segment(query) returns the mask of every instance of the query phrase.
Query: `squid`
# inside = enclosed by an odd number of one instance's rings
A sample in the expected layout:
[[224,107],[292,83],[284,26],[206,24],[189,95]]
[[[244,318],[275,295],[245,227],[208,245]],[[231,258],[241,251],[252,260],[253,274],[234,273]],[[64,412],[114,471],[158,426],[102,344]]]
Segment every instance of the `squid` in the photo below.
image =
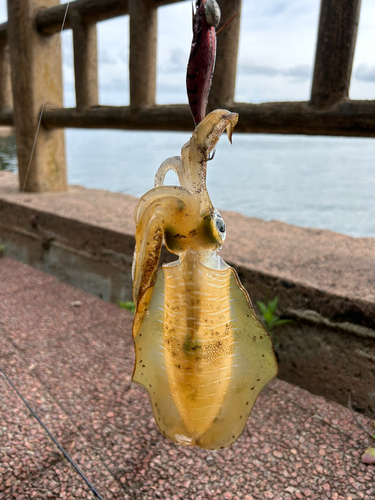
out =
[[[270,338],[255,314],[251,301],[236,272],[218,254],[225,240],[226,230],[223,218],[211,202],[206,185],[207,161],[225,129],[230,140],[239,115],[225,110],[215,110],[206,116],[195,129],[190,139],[181,149],[181,156],[170,157],[162,163],[155,176],[155,187],[142,196],[135,210],[136,242],[133,264],[133,295],[136,308],[133,326],[133,337],[136,355],[133,380],[148,390],[157,427],[166,437],[182,445],[213,449],[225,448],[234,442],[241,434],[258,394],[277,373],[277,365]],[[176,261],[158,266],[163,242],[170,253],[178,257]],[[179,182],[178,186],[164,186],[164,177],[169,170],[176,172]]]

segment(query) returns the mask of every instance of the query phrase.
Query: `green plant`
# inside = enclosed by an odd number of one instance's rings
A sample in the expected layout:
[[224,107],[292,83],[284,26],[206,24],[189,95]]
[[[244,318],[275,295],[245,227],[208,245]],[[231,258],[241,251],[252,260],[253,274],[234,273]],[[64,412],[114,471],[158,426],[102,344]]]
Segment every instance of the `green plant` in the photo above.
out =
[[119,301],[118,303],[119,307],[127,310],[133,313],[134,315],[135,311],[135,306],[134,302],[130,301],[125,302]]
[[269,333],[275,328],[279,326],[291,323],[292,320],[286,319],[280,319],[275,313],[277,307],[278,301],[278,297],[275,297],[272,301],[270,301],[266,307],[266,304],[260,301],[257,302],[261,315],[261,320]]
[[270,335],[273,343],[277,358],[278,358],[277,350],[279,346],[279,339],[274,330],[276,327],[284,325],[292,322],[292,320],[286,319],[280,319],[275,313],[277,307],[278,301],[278,297],[276,297],[266,305],[264,302],[256,301],[260,312],[260,318],[264,326]]
[[5,254],[5,245],[1,244],[0,245],[0,257],[3,257]]

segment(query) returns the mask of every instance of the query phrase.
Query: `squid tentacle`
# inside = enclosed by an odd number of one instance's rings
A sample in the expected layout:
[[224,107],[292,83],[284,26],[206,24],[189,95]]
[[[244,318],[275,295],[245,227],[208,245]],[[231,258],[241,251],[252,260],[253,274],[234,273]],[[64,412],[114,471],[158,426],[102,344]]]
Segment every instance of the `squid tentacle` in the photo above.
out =
[[171,170],[177,174],[180,184],[180,186],[184,186],[184,167],[180,156],[173,156],[163,161],[158,170],[155,176],[154,187],[160,187],[164,185],[164,181],[166,173]]

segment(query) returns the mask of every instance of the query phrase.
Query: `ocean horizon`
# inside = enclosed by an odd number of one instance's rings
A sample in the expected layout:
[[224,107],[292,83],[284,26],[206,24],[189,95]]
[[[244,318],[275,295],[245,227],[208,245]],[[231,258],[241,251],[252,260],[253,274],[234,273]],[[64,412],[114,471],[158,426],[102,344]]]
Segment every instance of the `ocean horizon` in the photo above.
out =
[[[266,220],[277,220],[298,226],[330,230],[357,237],[375,237],[375,171],[373,163],[375,155],[375,140],[366,138],[248,134],[234,134],[231,146],[224,133],[218,144],[214,159],[208,163],[207,176],[208,191],[215,207]],[[66,143],[69,184],[128,194],[139,197],[152,188],[155,174],[162,161],[171,156],[179,155],[182,145],[189,140],[190,134],[181,132],[153,132],[67,129],[66,134]],[[4,138],[0,138],[0,155],[7,164],[6,168],[16,171],[15,147],[9,152],[9,143],[6,162],[4,158]],[[166,178],[166,184],[177,184],[177,176],[170,171]]]

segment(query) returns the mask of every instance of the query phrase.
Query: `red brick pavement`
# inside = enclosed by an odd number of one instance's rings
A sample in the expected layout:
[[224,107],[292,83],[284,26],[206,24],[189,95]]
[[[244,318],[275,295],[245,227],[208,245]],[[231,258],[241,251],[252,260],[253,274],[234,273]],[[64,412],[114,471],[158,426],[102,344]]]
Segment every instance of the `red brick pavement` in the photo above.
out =
[[[155,426],[147,394],[142,388],[131,382],[133,351],[131,336],[131,314],[74,288],[61,283],[52,277],[8,258],[1,258],[0,263],[0,365],[105,499],[161,499],[290,500],[294,499],[375,500],[375,467],[361,464],[361,455],[372,440],[356,423],[349,409],[279,380],[273,381],[259,397],[243,434],[231,448],[214,452],[182,447],[164,439]],[[66,461],[2,376],[0,376],[0,499],[59,498],[71,499],[94,498],[85,484]],[[358,414],[361,424],[371,430],[372,421]]]

